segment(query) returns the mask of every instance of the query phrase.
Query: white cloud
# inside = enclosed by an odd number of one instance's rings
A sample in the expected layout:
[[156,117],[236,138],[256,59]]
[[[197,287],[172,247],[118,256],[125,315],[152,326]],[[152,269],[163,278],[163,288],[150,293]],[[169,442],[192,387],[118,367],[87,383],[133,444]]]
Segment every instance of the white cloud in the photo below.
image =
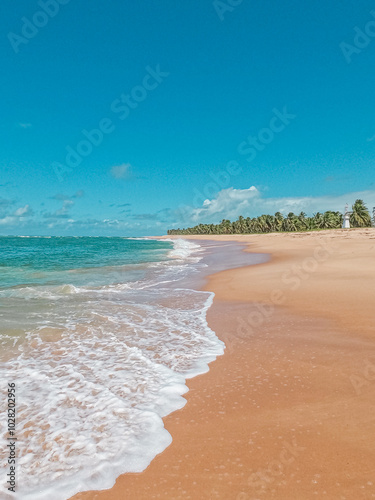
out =
[[75,204],[75,200],[84,197],[84,190],[80,190],[71,196],[60,193],[58,193],[51,197],[52,200],[62,201],[62,207],[53,212],[47,212],[43,213],[43,217],[50,219],[56,218],[65,219],[71,218],[70,211]]
[[236,217],[236,214],[248,211],[250,208],[251,204],[254,204],[256,199],[260,197],[260,193],[256,187],[252,186],[248,189],[241,190],[239,189],[230,188],[220,191],[214,199],[210,200],[206,199],[203,204],[203,208],[193,209],[192,216],[193,220],[198,220],[202,217],[206,218],[220,214],[225,215],[225,218],[229,218]]
[[18,123],[18,125],[19,127],[24,129],[31,128],[32,126],[32,124],[30,123]]
[[9,225],[16,224],[24,218],[33,215],[33,212],[29,205],[25,205],[24,207],[20,207],[14,211],[11,215],[8,215],[0,219],[0,225]]
[[50,198],[52,199],[62,201],[67,200],[71,200],[83,197],[84,195],[84,191],[82,190],[80,190],[71,196],[66,195],[61,193],[58,193],[52,197]]
[[7,216],[1,219],[0,220],[0,225],[10,225],[16,222],[17,220],[17,218],[12,216]]
[[127,164],[117,165],[119,166],[113,166],[110,171],[111,174],[114,178],[119,179],[128,179],[131,175],[131,166],[128,162]]
[[190,219],[191,223],[199,223],[216,222],[224,218],[234,219],[241,215],[245,217],[254,217],[263,214],[273,214],[278,211],[287,214],[290,212],[298,213],[302,211],[311,214],[328,210],[339,211],[343,212],[346,202],[351,206],[357,198],[363,199],[370,211],[370,213],[375,205],[375,190],[352,192],[341,195],[309,197],[290,197],[268,198],[263,197],[262,194],[254,185],[248,189],[238,189],[230,188],[222,190],[213,199],[204,201],[202,207],[198,208],[184,207],[184,221],[186,225],[186,216]]
[[16,210],[13,215],[17,217],[25,216],[29,214],[31,212],[30,207],[29,205],[25,205],[24,207],[21,207]]
[[60,215],[65,215],[74,204],[75,203],[71,200],[66,199],[66,200],[63,201],[63,205],[61,209],[57,210],[55,213],[55,215],[59,216]]

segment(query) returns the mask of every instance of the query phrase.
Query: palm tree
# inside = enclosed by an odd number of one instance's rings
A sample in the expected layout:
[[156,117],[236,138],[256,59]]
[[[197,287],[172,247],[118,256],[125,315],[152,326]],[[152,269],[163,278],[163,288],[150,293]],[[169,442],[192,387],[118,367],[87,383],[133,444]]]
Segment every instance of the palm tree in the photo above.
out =
[[[317,229],[332,229],[342,227],[343,215],[339,212],[327,211],[324,214],[319,212],[308,218],[303,211],[298,216],[291,212],[285,217],[278,211],[273,215],[262,215],[254,218],[239,216],[237,220],[232,222],[228,219],[224,219],[218,224],[200,224],[193,227],[182,229],[172,229],[168,230],[168,234],[172,235],[183,234],[222,234],[245,233],[266,233],[274,231],[303,231]],[[362,200],[359,199],[355,201],[350,218],[350,222],[353,227],[370,227],[372,222],[368,209]]]
[[247,216],[246,221],[246,231],[247,233],[251,233],[255,232],[254,221],[255,220]]
[[240,233],[245,233],[246,231],[246,222],[243,216],[240,215],[238,218],[238,222],[239,228]]
[[309,217],[307,218],[306,219],[306,230],[310,231],[315,229],[317,228],[316,224],[315,219],[314,217]]
[[255,219],[254,227],[256,232],[262,233],[267,232],[268,232],[268,227],[267,222],[266,215],[261,215]]
[[371,227],[371,217],[369,212],[365,204],[362,199],[357,199],[352,207],[352,212],[350,216],[350,223],[352,227]]
[[337,222],[337,218],[335,213],[331,211],[327,211],[323,214],[320,228],[324,229],[328,229],[340,227]]
[[307,228],[306,213],[302,211],[301,211],[299,215],[298,216],[298,222],[299,230],[306,230]]
[[276,228],[275,219],[273,215],[266,215],[265,217],[266,231],[268,232],[272,232],[276,230]]
[[322,228],[323,224],[323,215],[319,212],[318,212],[313,216],[315,228],[319,229]]
[[275,226],[275,230],[278,231],[282,231],[284,218],[281,212],[277,211],[274,216]]
[[232,231],[232,226],[231,221],[227,219],[223,219],[221,223],[221,224],[223,228],[223,233],[226,234],[230,234]]
[[283,222],[283,230],[286,231],[298,231],[299,227],[299,221],[298,219],[293,212],[290,212]]

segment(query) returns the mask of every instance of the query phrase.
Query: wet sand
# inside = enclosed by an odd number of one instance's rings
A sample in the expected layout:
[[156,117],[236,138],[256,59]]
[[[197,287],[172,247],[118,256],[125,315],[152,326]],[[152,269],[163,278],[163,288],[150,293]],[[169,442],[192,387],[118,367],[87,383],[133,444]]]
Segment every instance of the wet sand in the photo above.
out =
[[214,303],[208,313],[208,324],[227,345],[224,355],[211,364],[209,373],[188,380],[187,403],[184,408],[164,418],[165,426],[173,438],[172,444],[141,473],[121,475],[111,490],[76,494],[74,500],[105,499],[279,499],[369,499],[375,496],[375,230],[326,231],[309,233],[205,237],[201,239],[234,240],[250,244],[246,251],[271,254],[270,262],[221,272],[210,276],[204,288],[216,293]]

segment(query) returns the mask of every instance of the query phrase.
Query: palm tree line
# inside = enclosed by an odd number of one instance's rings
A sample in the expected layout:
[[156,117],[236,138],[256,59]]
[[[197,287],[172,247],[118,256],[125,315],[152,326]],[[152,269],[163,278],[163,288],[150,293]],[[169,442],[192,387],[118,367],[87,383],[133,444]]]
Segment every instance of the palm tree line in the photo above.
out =
[[[224,219],[218,224],[200,224],[193,227],[182,229],[172,229],[168,230],[168,235],[187,235],[210,234],[242,234],[259,233],[282,232],[294,232],[341,228],[343,224],[343,213],[332,211],[327,211],[323,213],[318,212],[311,217],[306,216],[305,212],[301,212],[297,215],[291,212],[285,217],[281,212],[277,212],[273,215],[262,215],[254,218],[239,216],[237,220],[232,222],[228,219]],[[370,227],[374,221],[372,221],[370,214],[363,200],[357,199],[353,205],[350,215],[350,223],[351,227]]]

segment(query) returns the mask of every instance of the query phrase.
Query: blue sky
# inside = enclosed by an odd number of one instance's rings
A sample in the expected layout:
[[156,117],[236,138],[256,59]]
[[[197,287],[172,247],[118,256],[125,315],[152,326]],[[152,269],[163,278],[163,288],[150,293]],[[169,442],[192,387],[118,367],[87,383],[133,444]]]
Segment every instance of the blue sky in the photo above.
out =
[[3,0],[0,10],[1,55],[0,176],[0,234],[145,235],[165,233],[167,228],[272,212],[340,210],[362,196],[371,209],[375,204],[374,165],[375,133],[375,8],[369,0],[319,2],[290,0],[253,2],[236,0],[146,1],[141,2],[84,0],[18,0]]

